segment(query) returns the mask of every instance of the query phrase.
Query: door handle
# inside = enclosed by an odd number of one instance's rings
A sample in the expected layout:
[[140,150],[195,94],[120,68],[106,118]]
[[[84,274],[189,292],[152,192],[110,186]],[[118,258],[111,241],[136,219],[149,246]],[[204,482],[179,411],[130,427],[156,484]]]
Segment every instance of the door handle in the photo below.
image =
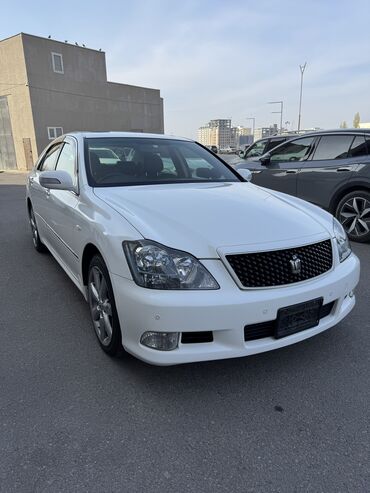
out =
[[340,167],[339,169],[338,167],[336,171],[339,172],[351,171],[351,168],[345,167]]
[[294,169],[289,169],[284,171],[286,171],[286,174],[296,174],[298,170]]

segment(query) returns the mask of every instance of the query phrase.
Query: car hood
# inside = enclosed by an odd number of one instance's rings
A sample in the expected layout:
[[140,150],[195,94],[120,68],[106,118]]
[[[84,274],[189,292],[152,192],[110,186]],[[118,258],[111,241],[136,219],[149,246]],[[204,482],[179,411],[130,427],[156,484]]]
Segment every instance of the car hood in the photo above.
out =
[[287,246],[305,244],[320,237],[330,237],[329,221],[315,213],[316,207],[312,206],[306,210],[304,201],[298,201],[296,206],[293,198],[267,190],[246,182],[231,183],[175,184],[98,188],[93,189],[95,194],[132,224],[144,238],[151,239],[168,246],[189,252],[200,258],[217,258],[219,249],[253,245],[260,248],[274,249],[274,243]]

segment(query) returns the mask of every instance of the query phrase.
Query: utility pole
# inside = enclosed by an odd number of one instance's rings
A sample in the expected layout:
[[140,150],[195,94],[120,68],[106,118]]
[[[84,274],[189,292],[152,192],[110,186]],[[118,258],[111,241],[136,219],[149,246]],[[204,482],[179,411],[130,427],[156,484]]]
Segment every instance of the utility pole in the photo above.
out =
[[268,104],[280,104],[280,111],[271,112],[274,113],[280,114],[280,135],[282,132],[283,128],[282,124],[283,118],[283,101],[270,101],[272,102],[268,102]]
[[303,78],[304,72],[306,68],[307,64],[307,62],[305,62],[304,65],[300,65],[301,78],[300,87],[299,109],[298,126],[298,134],[300,130],[301,120],[301,110],[302,98],[303,82]]

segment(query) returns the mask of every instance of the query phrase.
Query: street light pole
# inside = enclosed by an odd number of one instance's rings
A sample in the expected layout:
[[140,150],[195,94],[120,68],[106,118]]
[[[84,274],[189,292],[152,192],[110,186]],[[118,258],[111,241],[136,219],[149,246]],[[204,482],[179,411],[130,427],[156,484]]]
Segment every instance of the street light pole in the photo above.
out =
[[246,117],[246,120],[252,120],[253,122],[252,132],[253,138],[253,142],[254,140],[255,124],[255,117]]
[[298,126],[298,132],[300,131],[301,117],[301,109],[302,99],[303,81],[303,77],[305,69],[307,65],[307,62],[305,62],[304,65],[300,65],[301,78],[300,87],[299,109]]
[[276,113],[280,114],[280,134],[281,134],[283,129],[282,125],[283,117],[283,101],[270,101],[272,102],[268,102],[268,104],[280,104],[280,111],[273,112],[271,113]]

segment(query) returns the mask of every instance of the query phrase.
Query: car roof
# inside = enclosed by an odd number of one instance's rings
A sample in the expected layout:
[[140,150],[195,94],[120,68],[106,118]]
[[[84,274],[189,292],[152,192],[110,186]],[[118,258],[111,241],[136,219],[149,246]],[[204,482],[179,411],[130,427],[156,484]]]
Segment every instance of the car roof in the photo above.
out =
[[339,129],[319,130],[310,132],[300,133],[286,133],[264,137],[260,139],[257,139],[254,143],[258,142],[263,141],[286,138],[286,140],[295,138],[299,138],[324,135],[337,134],[339,133],[342,134],[354,135],[359,134],[370,134],[370,128],[349,128],[345,129]]
[[297,137],[317,136],[337,134],[359,135],[366,134],[370,134],[370,129],[366,129],[355,128],[351,129],[341,129],[321,130],[315,131],[302,134],[297,134]]
[[129,132],[105,131],[100,132],[71,132],[64,134],[64,137],[69,135],[78,138],[112,138],[116,137],[137,138],[146,138],[167,139],[174,140],[193,141],[192,139],[170,135],[150,133]]

